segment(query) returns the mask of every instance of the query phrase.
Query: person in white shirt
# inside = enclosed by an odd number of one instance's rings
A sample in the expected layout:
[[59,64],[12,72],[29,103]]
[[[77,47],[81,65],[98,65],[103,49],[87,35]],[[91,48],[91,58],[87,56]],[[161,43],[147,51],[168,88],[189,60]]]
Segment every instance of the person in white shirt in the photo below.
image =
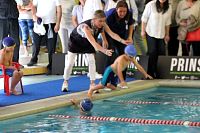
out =
[[83,11],[83,18],[82,22],[93,18],[93,15],[96,10],[103,10],[103,6],[101,0],[86,0],[85,3]]
[[72,13],[72,24],[74,27],[78,26],[78,23],[79,25],[82,21],[83,17],[83,9],[85,4],[85,0],[79,0],[79,5],[75,5],[73,8]]
[[68,47],[69,33],[70,33],[72,28],[74,27],[72,26],[71,25],[71,13],[72,9],[75,4],[75,1],[74,0],[70,0],[70,3],[69,0],[60,0],[61,2],[62,11],[62,15],[60,24],[60,28],[58,32],[60,39],[62,47],[62,53],[67,53],[68,51]]
[[147,44],[148,48],[147,55],[149,56],[148,69],[148,74],[149,74],[155,78],[157,78],[156,69],[158,56],[161,55],[165,55],[165,43],[169,41],[169,27],[171,23],[171,18],[172,10],[169,4],[168,0],[154,0],[150,2],[145,6],[145,9],[142,16],[142,26],[141,35],[142,37],[147,39]]
[[38,55],[40,50],[41,41],[43,38],[47,39],[47,45],[48,53],[49,63],[47,67],[48,70],[47,75],[51,74],[52,66],[52,56],[55,51],[57,40],[57,34],[59,30],[62,12],[60,0],[33,0],[32,12],[33,16],[33,20],[37,22],[38,18],[41,18],[45,28],[46,32],[46,34],[44,35],[38,35],[37,33],[33,32],[33,38],[34,40],[32,57],[30,61],[27,65],[28,66],[32,66],[36,64],[38,59]]

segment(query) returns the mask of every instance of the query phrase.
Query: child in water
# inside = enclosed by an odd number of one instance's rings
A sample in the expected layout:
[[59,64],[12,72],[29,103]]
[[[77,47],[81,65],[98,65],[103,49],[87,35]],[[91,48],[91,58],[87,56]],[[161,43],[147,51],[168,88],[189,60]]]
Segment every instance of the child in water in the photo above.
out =
[[137,68],[144,76],[147,79],[154,79],[149,75],[148,75],[141,65],[137,63],[137,62],[134,57],[135,57],[137,53],[136,50],[133,45],[127,45],[125,49],[125,54],[122,55],[117,58],[114,62],[114,63],[107,67],[103,75],[103,77],[100,84],[91,87],[88,92],[88,96],[91,100],[93,92],[96,90],[102,89],[106,87],[111,88],[109,89],[115,90],[117,85],[118,79],[119,77],[120,85],[118,85],[122,88],[127,88],[127,84],[124,79],[123,76],[122,71],[126,69],[131,62],[134,63],[134,64]]
[[80,114],[86,116],[91,116],[91,111],[93,107],[93,104],[90,99],[86,98],[86,99],[81,100],[80,103],[77,103],[79,102],[74,99],[71,100],[72,104],[79,108],[80,110]]

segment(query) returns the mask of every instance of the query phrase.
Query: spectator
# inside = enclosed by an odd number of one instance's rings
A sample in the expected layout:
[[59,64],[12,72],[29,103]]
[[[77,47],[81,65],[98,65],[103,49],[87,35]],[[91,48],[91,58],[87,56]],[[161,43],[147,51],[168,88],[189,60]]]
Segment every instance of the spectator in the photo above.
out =
[[90,85],[94,85],[95,75],[96,70],[95,59],[94,57],[95,51],[100,51],[105,54],[109,56],[113,55],[112,54],[112,50],[109,50],[102,47],[96,42],[98,36],[100,32],[104,30],[112,37],[117,40],[126,44],[128,43],[116,34],[112,32],[105,22],[105,15],[103,11],[101,10],[96,10],[94,14],[93,19],[92,19],[85,21],[77,26],[72,32],[70,36],[69,47],[68,55],[67,56],[65,63],[64,76],[63,74],[64,81],[62,87],[62,91],[64,91],[64,92],[68,91],[68,80],[69,80],[77,53],[81,53],[86,54],[89,64],[90,81]]
[[[189,19],[189,17],[193,16],[196,21],[197,19],[197,24],[200,20],[200,1],[198,0],[183,0],[181,1],[180,1],[177,7],[176,16],[176,21],[180,27],[181,27],[186,30],[186,33],[184,34],[187,34],[187,30],[189,30],[193,31],[195,29],[196,29],[200,26],[199,25],[193,26],[191,28],[191,26],[188,21]],[[193,55],[195,56],[199,56],[200,54],[200,41],[192,42],[185,42],[185,40],[183,40],[181,41],[182,49],[182,55],[184,56],[188,56],[189,54],[189,47],[191,43],[192,45],[193,51]],[[182,33],[181,29],[178,34],[179,34],[178,36],[182,34]],[[189,29],[186,27],[190,27],[190,29]]]
[[[138,19],[138,10],[136,5],[135,0],[123,0],[128,4],[128,8],[132,13],[133,20],[135,20],[135,25],[137,25]],[[106,4],[105,10],[108,11],[113,8],[115,8],[117,4],[120,0],[108,0]]]
[[32,7],[32,1],[30,0],[18,0],[17,6],[19,11],[19,19],[18,17],[19,24],[22,34],[21,39],[22,37],[22,43],[24,47],[24,52],[25,50],[24,54],[27,56],[29,55],[28,52],[28,46],[27,41],[28,43],[29,35],[30,35],[32,42],[33,44],[33,22],[31,9]]
[[[126,39],[130,42],[128,43],[133,43],[133,29],[134,21],[132,17],[132,13],[128,10],[128,6],[126,2],[124,1],[119,1],[116,6],[116,8],[110,9],[107,13],[107,18],[106,20],[108,25],[110,29],[121,37],[121,38]],[[106,36],[108,41],[109,47],[110,48],[114,50],[113,56],[111,58],[109,57],[107,58],[107,62],[106,66],[108,66],[112,64],[117,57],[123,54],[124,54],[124,50],[126,46],[126,45],[123,44],[125,43],[119,42],[113,39],[108,35]],[[126,68],[123,72],[124,79],[126,79],[126,70],[127,70]]]
[[60,0],[61,2],[62,11],[62,15],[60,24],[60,28],[58,32],[60,39],[62,47],[62,53],[67,53],[68,49],[68,45],[69,35],[71,22],[70,18],[71,20],[71,15],[69,15],[71,12],[71,10],[73,6],[76,3],[70,2],[68,1],[70,0]]
[[85,0],[79,0],[79,5],[75,5],[73,8],[72,13],[72,23],[74,27],[77,27],[79,23],[80,24],[82,22],[83,16],[83,10],[85,2]]
[[[96,10],[103,10],[103,5],[102,0],[86,0],[85,3],[83,11],[83,20],[81,21],[85,21],[89,19],[93,19],[93,14],[94,14]],[[103,32],[100,34],[102,38],[102,44],[106,44],[107,46],[107,41],[105,35],[105,33]],[[96,72],[95,71],[95,75],[96,79],[98,79],[102,78],[102,75]],[[88,73],[88,77],[90,77],[90,73]]]
[[147,55],[149,56],[148,69],[148,74],[155,78],[157,77],[156,69],[158,56],[161,55],[165,55],[165,42],[168,42],[170,38],[169,37],[169,27],[171,23],[171,14],[172,10],[169,4],[168,0],[154,0],[150,2],[145,6],[145,9],[142,16],[142,26],[141,35],[142,37],[147,39],[147,44],[148,48]]
[[[10,88],[11,94],[18,95],[19,95],[15,88],[18,83],[21,79],[22,75],[23,77],[23,72],[19,70],[18,71],[14,65],[13,67],[13,60],[12,62],[13,56],[13,55],[15,44],[14,39],[10,37],[5,37],[2,42],[2,44],[4,47],[4,48],[0,50],[0,64],[4,65],[6,70],[6,74],[10,76],[11,78],[12,76],[11,84]],[[2,71],[0,68],[0,73],[2,73]]]
[[81,21],[85,21],[93,18],[93,15],[96,10],[103,10],[103,6],[101,0],[86,0],[85,3],[83,11],[83,20]]
[[2,42],[3,38],[7,37],[8,36],[12,37],[15,41],[16,45],[14,49],[14,52],[13,61],[18,62],[19,58],[19,50],[20,46],[19,35],[19,25],[18,21],[19,13],[17,8],[17,4],[15,0],[1,0],[0,3],[0,49],[4,48],[3,47]]
[[144,39],[142,38],[140,32],[141,34],[141,20],[142,14],[144,10],[145,4],[145,0],[135,0],[136,5],[138,10],[138,15],[137,24],[139,24],[135,27],[134,34],[134,44],[137,50],[138,55],[146,55],[147,49],[146,39]]
[[153,0],[145,0],[145,5],[151,1]]
[[169,33],[170,39],[168,43],[168,55],[171,56],[177,56],[178,52],[179,44],[179,40],[177,39],[178,35],[178,24],[177,24],[175,19],[177,6],[180,0],[171,0],[168,2],[170,2],[172,9],[172,14],[171,18],[172,24],[171,22]]
[[47,38],[47,45],[48,53],[49,63],[47,67],[48,70],[47,75],[51,74],[52,66],[52,54],[55,53],[56,44],[57,40],[57,33],[60,27],[60,22],[62,13],[61,4],[59,0],[33,0],[33,5],[32,9],[33,15],[33,20],[37,22],[38,18],[42,18],[42,21],[44,25],[46,32],[46,34],[44,35],[38,35],[37,33],[33,32],[33,38],[34,40],[32,57],[30,61],[27,65],[28,66],[32,66],[36,64],[38,60],[38,55],[40,50],[40,46],[42,38],[46,37]]

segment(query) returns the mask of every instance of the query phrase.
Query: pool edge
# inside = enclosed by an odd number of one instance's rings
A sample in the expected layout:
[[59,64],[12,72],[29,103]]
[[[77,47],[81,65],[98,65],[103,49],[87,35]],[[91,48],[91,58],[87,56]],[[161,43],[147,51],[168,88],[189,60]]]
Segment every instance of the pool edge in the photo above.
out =
[[[58,108],[67,106],[71,105],[70,99],[77,98],[75,99],[80,100],[86,97],[87,97],[87,91],[82,91],[84,92],[81,92],[59,96],[43,99],[14,105],[4,107],[0,107],[0,120],[3,121],[1,120],[11,119],[24,116],[51,110]],[[143,90],[155,87],[163,86],[176,87],[193,87],[200,88],[200,83],[197,83],[200,81],[195,81],[171,80],[136,80],[138,81],[133,81],[128,83],[129,89],[117,89],[116,91],[106,92],[108,91],[103,91],[102,90],[100,94],[94,94],[94,96],[93,100],[97,100],[125,94],[129,93]]]

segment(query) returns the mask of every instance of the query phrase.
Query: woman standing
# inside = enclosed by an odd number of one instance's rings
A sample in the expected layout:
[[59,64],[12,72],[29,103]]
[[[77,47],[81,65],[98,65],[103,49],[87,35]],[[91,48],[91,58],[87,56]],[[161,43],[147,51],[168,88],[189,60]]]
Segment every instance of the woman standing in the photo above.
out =
[[175,19],[177,7],[178,3],[182,0],[169,0],[169,2],[172,8],[171,24],[170,27],[169,33],[170,39],[168,43],[168,53],[166,53],[170,56],[176,56],[178,55],[179,41],[177,38],[178,36],[178,24],[176,23],[176,19]]
[[[126,39],[131,43],[133,43],[133,37],[134,21],[132,17],[132,14],[130,10],[129,12],[128,5],[125,1],[119,1],[116,6],[116,8],[110,9],[107,13],[107,20],[106,18],[107,23],[111,30],[120,36],[121,38]],[[110,58],[109,56],[108,58],[106,66],[108,66],[112,64],[117,57],[123,54],[124,54],[124,50],[126,46],[121,42],[117,42],[119,41],[114,40],[109,36],[107,34],[107,40],[110,48],[114,50],[114,53],[112,57]],[[126,74],[126,70],[123,71],[123,74],[125,80]]]
[[[180,1],[177,7],[176,16],[176,22],[178,23],[179,27],[182,27],[182,29],[190,30],[192,31],[197,28],[200,27],[200,5],[200,1],[198,0],[184,0]],[[196,56],[200,56],[200,41],[189,42],[185,42],[185,40],[183,40],[181,41],[182,47],[182,55],[184,56],[188,56],[189,54],[189,47],[191,43],[192,45],[193,51],[193,55]],[[193,26],[188,23],[188,22],[189,17],[193,16],[195,21],[196,20],[197,20],[196,23],[199,23],[198,25]],[[180,35],[182,31],[180,30],[178,34]],[[187,32],[186,33],[187,35]]]
[[147,53],[148,57],[149,55],[148,70],[148,74],[149,74],[155,78],[157,77],[156,68],[157,70],[157,60],[159,55],[165,55],[165,42],[168,42],[170,38],[169,37],[169,27],[171,23],[171,16],[172,10],[169,4],[168,0],[154,0],[150,2],[145,6],[145,9],[142,16],[142,25],[141,36],[145,38],[146,36],[148,50]]
[[112,50],[109,50],[102,47],[96,41],[99,34],[99,33],[103,32],[103,31],[107,33],[116,40],[121,42],[125,44],[129,43],[123,39],[116,34],[112,32],[105,22],[106,18],[103,10],[96,10],[94,14],[93,19],[90,19],[85,21],[77,26],[72,32],[70,36],[69,45],[69,49],[66,62],[63,76],[64,80],[62,87],[62,91],[68,91],[68,81],[70,77],[74,63],[77,53],[81,53],[86,54],[88,60],[91,85],[94,85],[95,75],[96,70],[95,61],[94,55],[96,51],[100,51],[105,54],[109,56],[113,55],[112,54]]
[[29,55],[28,52],[28,44],[29,34],[30,36],[33,44],[33,26],[34,26],[33,22],[31,9],[32,7],[32,1],[30,0],[18,0],[17,3],[17,7],[19,11],[19,19],[18,17],[19,24],[22,34],[22,45],[23,43],[25,53],[23,53],[27,56]]
[[71,14],[73,6],[74,4],[75,6],[75,4],[74,0],[60,0],[61,2],[62,11],[62,15],[60,24],[60,28],[58,32],[61,42],[62,48],[62,53],[67,53],[68,49],[68,43],[69,37],[68,33],[70,32],[71,18]]

